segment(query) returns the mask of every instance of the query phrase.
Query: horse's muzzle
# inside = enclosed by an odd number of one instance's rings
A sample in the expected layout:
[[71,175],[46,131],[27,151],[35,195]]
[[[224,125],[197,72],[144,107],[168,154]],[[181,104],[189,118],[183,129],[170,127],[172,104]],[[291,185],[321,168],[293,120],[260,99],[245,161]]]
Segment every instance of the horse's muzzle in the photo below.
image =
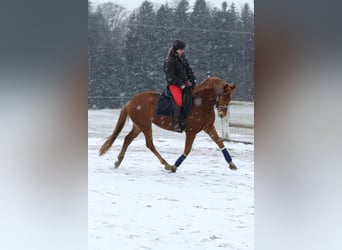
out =
[[216,106],[216,109],[217,107],[219,117],[222,118],[226,116],[227,114],[228,106],[224,105],[226,106]]
[[221,118],[225,117],[227,114],[227,112],[222,110],[219,110],[218,112],[218,116]]

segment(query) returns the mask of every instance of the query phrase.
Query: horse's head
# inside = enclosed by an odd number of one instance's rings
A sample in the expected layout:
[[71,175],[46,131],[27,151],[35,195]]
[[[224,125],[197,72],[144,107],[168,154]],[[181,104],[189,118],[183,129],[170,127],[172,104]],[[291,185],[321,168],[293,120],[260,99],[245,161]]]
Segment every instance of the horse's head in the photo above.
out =
[[217,107],[219,117],[225,117],[227,114],[228,105],[232,98],[232,93],[233,89],[238,85],[236,84],[231,84],[233,85],[227,84],[223,87],[222,92],[223,93],[219,93],[216,100],[216,109]]
[[221,118],[226,116],[227,114],[228,105],[232,98],[232,94],[233,88],[234,90],[237,85],[238,84],[229,84],[227,83],[223,80],[217,77],[210,77],[201,82],[193,91],[193,94],[201,93],[206,96],[214,102],[215,102],[216,106],[218,110],[218,114]]

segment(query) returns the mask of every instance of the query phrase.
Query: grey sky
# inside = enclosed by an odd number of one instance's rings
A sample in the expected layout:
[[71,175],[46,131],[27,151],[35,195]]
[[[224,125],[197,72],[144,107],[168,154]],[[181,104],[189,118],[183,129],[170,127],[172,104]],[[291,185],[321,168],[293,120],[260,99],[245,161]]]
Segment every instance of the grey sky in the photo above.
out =
[[[237,9],[238,10],[240,10],[242,6],[246,3],[248,3],[253,10],[254,8],[254,0],[206,0],[206,1],[214,7],[216,7],[220,8],[222,4],[222,2],[226,1],[229,7],[232,2],[234,2]],[[144,0],[92,0],[90,1],[96,4],[96,3],[115,2],[126,8],[128,10],[132,10],[139,7],[143,1]],[[168,3],[172,6],[171,4],[175,2],[174,0],[148,0],[153,3],[163,4]],[[196,0],[188,0],[189,3],[192,8]]]

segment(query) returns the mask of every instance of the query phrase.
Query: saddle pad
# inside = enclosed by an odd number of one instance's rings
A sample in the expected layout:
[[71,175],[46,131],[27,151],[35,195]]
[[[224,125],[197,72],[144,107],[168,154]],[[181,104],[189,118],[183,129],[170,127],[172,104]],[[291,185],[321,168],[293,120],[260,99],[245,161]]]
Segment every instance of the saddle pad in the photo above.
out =
[[[172,105],[176,105],[173,100],[173,98],[170,92],[167,89],[161,93],[158,99],[156,110],[157,115],[162,116],[174,117],[173,116],[173,112],[174,106]],[[191,88],[186,88],[183,92],[183,103],[182,114],[185,120],[189,114],[191,109],[192,103],[192,95]]]
[[158,116],[164,116],[173,117],[173,102],[172,97],[167,96],[163,93],[159,96],[157,104],[157,109],[156,111]]

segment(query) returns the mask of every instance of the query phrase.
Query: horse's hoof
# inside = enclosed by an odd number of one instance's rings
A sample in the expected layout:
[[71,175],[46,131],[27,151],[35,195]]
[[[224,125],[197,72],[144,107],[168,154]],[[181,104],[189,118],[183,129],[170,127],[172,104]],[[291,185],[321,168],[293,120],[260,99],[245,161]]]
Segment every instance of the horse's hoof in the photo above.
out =
[[177,168],[176,166],[171,166],[171,172],[174,173],[176,172]]
[[166,165],[165,165],[164,169],[167,170],[171,170],[171,166],[168,164]]
[[232,170],[237,170],[237,168],[235,164],[231,161],[229,164],[229,168]]
[[117,168],[120,166],[120,162],[118,161],[116,161],[114,165],[116,169]]

